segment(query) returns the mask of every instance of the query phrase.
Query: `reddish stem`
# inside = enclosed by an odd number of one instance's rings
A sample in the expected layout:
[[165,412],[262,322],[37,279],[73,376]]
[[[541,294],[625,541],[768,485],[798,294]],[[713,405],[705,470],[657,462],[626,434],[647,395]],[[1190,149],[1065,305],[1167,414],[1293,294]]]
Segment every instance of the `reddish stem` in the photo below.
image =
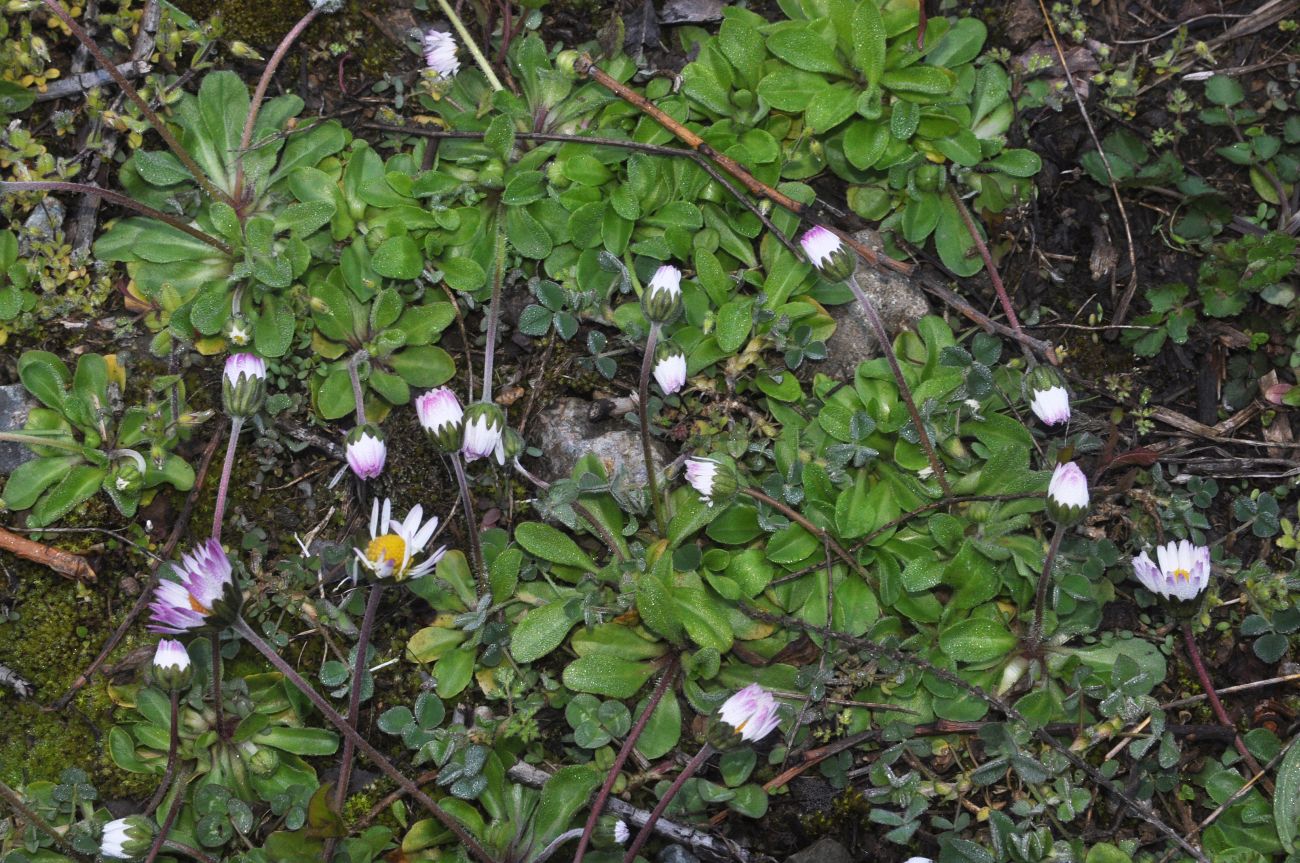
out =
[[978,229],[969,210],[961,199],[954,187],[950,185],[948,189],[949,198],[954,204],[984,263],[1009,324],[1017,334],[1023,334],[1018,319],[987,244]]
[[669,804],[684,784],[715,751],[713,746],[706,742],[682,770],[661,798],[646,822],[641,828],[625,855],[623,863],[634,863],[639,852],[652,833],[655,825]]
[[1193,631],[1190,623],[1183,623],[1183,630],[1185,645],[1189,660],[1198,678],[1213,712],[1222,725],[1234,731],[1234,745],[1253,774],[1259,775],[1264,772],[1256,759],[1250,753],[1240,735],[1236,733],[1236,727],[1228,715],[1219,698],[1196,643]]
[[627,736],[593,804],[573,859],[573,863],[581,863],[593,833],[617,778],[631,752],[634,745],[646,726],[653,712],[675,678],[678,670],[678,659],[675,654],[652,693],[645,709]]

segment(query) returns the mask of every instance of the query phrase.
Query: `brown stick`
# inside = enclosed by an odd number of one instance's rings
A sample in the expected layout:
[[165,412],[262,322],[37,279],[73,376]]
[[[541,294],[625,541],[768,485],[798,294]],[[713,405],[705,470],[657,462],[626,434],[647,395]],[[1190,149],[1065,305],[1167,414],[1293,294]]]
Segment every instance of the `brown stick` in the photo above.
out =
[[98,577],[87,561],[81,556],[33,541],[0,527],[0,549],[46,567],[65,577],[82,581],[93,581]]
[[176,519],[174,527],[153,565],[149,580],[142,589],[133,606],[87,669],[81,673],[65,693],[46,710],[63,710],[80,689],[86,685],[124,636],[126,632],[148,603],[151,594],[158,582],[161,566],[172,554],[185,531],[222,435],[219,429],[213,434],[204,451],[194,485]]

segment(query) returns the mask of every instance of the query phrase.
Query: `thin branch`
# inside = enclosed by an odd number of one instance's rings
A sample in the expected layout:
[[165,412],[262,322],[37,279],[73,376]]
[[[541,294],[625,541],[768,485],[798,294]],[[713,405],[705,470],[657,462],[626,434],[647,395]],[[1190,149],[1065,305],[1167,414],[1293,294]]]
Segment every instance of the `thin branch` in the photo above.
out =
[[209,245],[227,255],[233,255],[233,249],[222,241],[175,217],[141,203],[123,194],[94,185],[59,181],[0,181],[0,194],[17,193],[28,191],[64,191],[79,194],[91,195],[106,199],[114,203],[165,223]]
[[129,81],[108,58],[81,26],[62,6],[58,0],[43,0],[45,6],[58,17],[73,34],[91,53],[104,71],[108,72],[124,93],[136,106],[145,118],[167,145],[169,149],[191,174],[203,190],[214,200],[221,200],[234,207],[235,202],[229,195],[215,187],[167,127],[165,123],[151,108]]

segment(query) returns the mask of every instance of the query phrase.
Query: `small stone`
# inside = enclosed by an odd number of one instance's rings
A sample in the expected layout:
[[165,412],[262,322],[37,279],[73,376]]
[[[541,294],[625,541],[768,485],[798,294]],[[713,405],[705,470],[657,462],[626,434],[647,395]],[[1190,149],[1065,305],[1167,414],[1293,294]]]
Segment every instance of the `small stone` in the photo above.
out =
[[[13,384],[0,387],[0,432],[21,432],[31,409],[38,404],[31,398],[22,384]],[[23,444],[5,441],[0,443],[0,475],[7,476],[20,465],[35,458],[35,454]]]
[[[892,337],[902,330],[913,328],[918,320],[930,312],[929,304],[920,286],[901,274],[873,266],[859,259],[856,276],[859,286],[876,304],[885,327]],[[841,381],[851,383],[858,365],[880,355],[879,343],[855,298],[848,303],[827,308],[836,323],[836,330],[827,342],[827,359],[816,365],[814,369]],[[868,247],[879,250],[881,246],[878,233],[868,229],[856,233],[854,238]]]
[[847,849],[837,841],[829,837],[825,837],[809,847],[786,858],[785,863],[854,863],[854,859]]
[[[593,453],[603,462],[611,479],[622,468],[631,484],[643,485],[647,482],[639,430],[625,424],[621,418],[594,423],[591,419],[592,403],[576,398],[563,398],[541,411],[530,426],[538,430],[536,443],[543,453],[539,473],[548,480],[567,478],[580,458]],[[672,458],[666,447],[657,440],[652,443],[658,467],[661,471]]]
[[700,863],[699,858],[692,854],[683,846],[676,844],[671,844],[662,848],[657,857],[658,863]]
[[66,212],[63,204],[56,198],[48,195],[32,212],[24,224],[20,242],[20,250],[23,255],[29,254],[33,243],[51,241],[62,227]]

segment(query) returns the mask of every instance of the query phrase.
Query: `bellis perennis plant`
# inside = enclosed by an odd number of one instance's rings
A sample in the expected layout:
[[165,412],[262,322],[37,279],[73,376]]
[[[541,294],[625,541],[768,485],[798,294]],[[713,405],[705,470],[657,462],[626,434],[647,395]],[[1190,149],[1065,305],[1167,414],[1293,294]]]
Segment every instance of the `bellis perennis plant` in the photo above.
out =
[[442,452],[447,453],[455,452],[461,448],[464,434],[463,409],[455,393],[447,387],[439,387],[423,394],[415,399],[415,406],[418,418],[422,427]]
[[356,427],[348,434],[346,442],[346,459],[353,473],[360,479],[369,480],[376,478],[382,473],[386,462],[387,448],[382,434],[372,426],[366,425]]
[[718,712],[722,722],[730,726],[738,737],[744,742],[756,742],[765,737],[780,724],[779,704],[771,693],[755,683],[745,687],[734,694],[724,702]]
[[455,76],[459,70],[460,64],[457,55],[457,44],[453,35],[448,32],[431,29],[424,34],[423,41],[424,54],[427,68],[437,79],[449,79]]
[[643,309],[646,315],[652,322],[665,323],[671,320],[680,308],[681,300],[681,272],[676,266],[664,265],[658,268],[643,294]]
[[479,402],[466,409],[464,416],[464,438],[462,448],[462,455],[467,463],[481,458],[493,457],[500,466],[505,464],[503,436],[505,425],[504,415],[499,407],[489,402]]
[[1135,576],[1149,591],[1165,599],[1184,602],[1196,599],[1208,587],[1211,565],[1209,547],[1195,545],[1187,540],[1166,543],[1156,548],[1157,564],[1153,562],[1145,551],[1132,560]]
[[667,395],[672,395],[679,391],[685,383],[687,372],[686,358],[684,353],[679,349],[672,346],[664,346],[659,351],[653,370],[653,374],[662,391]]
[[1059,524],[1071,524],[1077,522],[1087,511],[1090,499],[1087,478],[1075,462],[1067,462],[1056,467],[1049,483],[1047,498],[1047,509],[1050,516]]
[[148,852],[157,830],[152,822],[142,816],[132,815],[106,823],[101,836],[100,853],[104,858],[120,860],[132,860],[140,858]]
[[816,226],[803,234],[800,243],[809,261],[827,280],[837,282],[847,280],[854,272],[855,264],[854,255],[845,249],[839,237],[824,227]]
[[422,523],[423,509],[418,504],[411,509],[404,520],[392,518],[392,501],[386,498],[382,503],[376,498],[373,502],[369,528],[371,539],[364,550],[353,549],[360,563],[378,579],[404,581],[420,577],[432,571],[445,552],[445,547],[439,548],[417,564],[413,564],[414,558],[423,552],[437,530],[439,519],[435,516]]
[[240,596],[234,584],[231,563],[217,539],[210,539],[198,546],[173,567],[179,581],[162,580],[156,589],[154,602],[150,606],[152,621],[148,628],[153,632],[167,634],[181,634],[230,623],[238,615]]

